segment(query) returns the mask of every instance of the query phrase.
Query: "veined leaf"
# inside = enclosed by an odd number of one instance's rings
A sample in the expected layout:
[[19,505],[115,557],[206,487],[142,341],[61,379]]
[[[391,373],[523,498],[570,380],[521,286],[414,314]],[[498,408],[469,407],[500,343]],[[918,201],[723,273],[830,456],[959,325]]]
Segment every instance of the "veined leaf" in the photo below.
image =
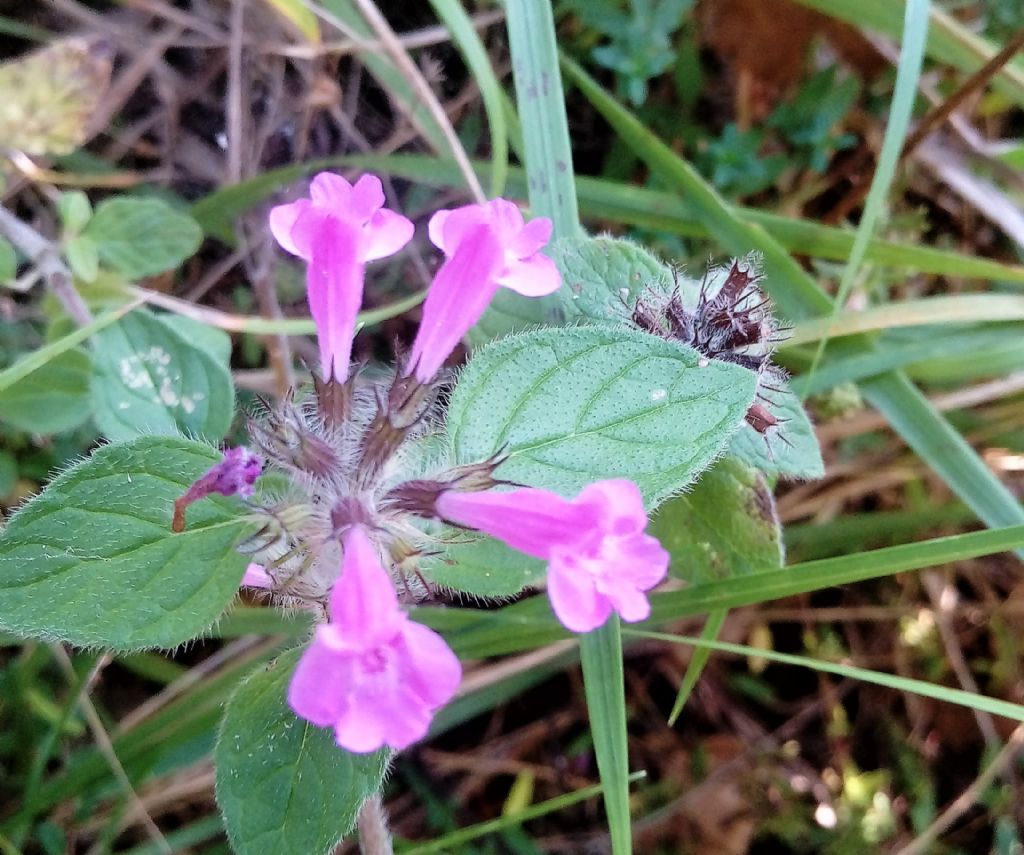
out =
[[95,242],[100,261],[129,278],[139,278],[156,274],[175,268],[196,251],[202,239],[202,229],[194,219],[160,199],[151,198],[117,197],[101,203],[81,234]]
[[596,326],[537,330],[505,339],[476,352],[454,389],[448,415],[448,432],[459,463],[477,462],[502,451],[508,458],[499,471],[502,478],[573,495],[588,483],[604,478],[623,477],[635,480],[651,505],[687,485],[716,458],[738,427],[753,398],[756,378],[752,372],[728,363],[704,360],[693,350],[636,330]]
[[125,444],[105,446],[55,479],[46,489],[17,512],[0,535],[0,629],[28,637],[56,639],[80,646],[103,646],[121,650],[176,646],[206,631],[235,596],[247,559],[232,549],[246,528],[233,503],[221,498],[206,499],[189,509],[188,530],[176,535],[169,530],[174,502],[190,484],[220,458],[210,446],[178,438],[145,437]]
[[691,491],[670,500],[660,508],[652,521],[649,529],[672,555],[672,574],[694,584],[776,570],[782,565],[784,556],[780,526],[775,510],[774,500],[761,473],[728,455],[703,474]]
[[92,390],[96,422],[108,439],[120,440],[143,434],[185,434],[215,440],[225,436],[233,416],[234,389],[226,363],[218,360],[206,347],[206,338],[196,347],[188,337],[191,327],[182,334],[175,329],[179,319],[159,317],[145,310],[137,310],[96,336]]
[[361,804],[380,788],[388,760],[387,751],[366,755],[351,754],[336,746],[331,732],[298,719],[286,703],[286,688],[302,650],[294,649],[283,654],[266,668],[259,669],[240,686],[228,704],[215,753],[217,776],[216,793],[232,845],[237,855],[327,855],[353,827]]

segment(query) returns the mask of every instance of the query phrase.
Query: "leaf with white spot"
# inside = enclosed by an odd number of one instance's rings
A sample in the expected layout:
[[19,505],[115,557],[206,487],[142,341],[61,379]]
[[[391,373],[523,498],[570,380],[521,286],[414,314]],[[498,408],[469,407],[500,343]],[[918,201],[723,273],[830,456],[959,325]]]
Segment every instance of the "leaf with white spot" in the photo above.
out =
[[138,309],[95,336],[94,372],[91,387],[97,425],[109,439],[118,440],[146,434],[181,434],[218,441],[226,434],[233,416],[234,390],[226,361],[217,359],[207,347],[194,345],[189,338],[190,328],[178,333],[178,318],[157,315]]
[[621,477],[636,481],[650,506],[686,486],[718,456],[740,425],[754,396],[755,374],[740,367],[715,360],[706,360],[690,348],[636,330],[592,326],[535,330],[501,340],[477,351],[460,377],[449,406],[447,429],[457,463],[476,463],[500,451],[508,457],[497,473],[503,479],[573,495],[594,480]]

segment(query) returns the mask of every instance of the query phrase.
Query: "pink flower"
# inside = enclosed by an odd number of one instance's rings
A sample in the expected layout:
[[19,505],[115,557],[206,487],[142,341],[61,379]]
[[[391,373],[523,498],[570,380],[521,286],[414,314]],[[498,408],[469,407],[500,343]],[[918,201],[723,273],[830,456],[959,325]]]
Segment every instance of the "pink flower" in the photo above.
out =
[[575,500],[568,500],[550,491],[533,488],[521,488],[506,492],[443,492],[436,503],[438,514],[447,521],[485,532],[528,554],[548,561],[548,594],[556,615],[562,624],[574,632],[587,632],[602,625],[614,610],[629,623],[646,619],[651,612],[646,593],[666,576],[670,556],[653,536],[643,533],[648,521],[639,489],[631,480],[611,479],[586,486]]
[[452,698],[461,680],[461,667],[457,658],[439,635],[422,625],[412,622],[400,607],[389,576],[363,528],[355,525],[345,533],[341,575],[331,594],[329,623],[318,627],[293,676],[288,693],[289,703],[297,715],[319,726],[333,726],[339,746],[355,753],[373,752],[386,745],[397,751],[424,737],[435,711]]
[[272,587],[273,583],[273,579],[262,565],[255,563],[249,563],[240,583],[241,586],[268,589]]
[[562,281],[555,264],[539,251],[550,239],[552,224],[548,218],[538,218],[525,225],[519,208],[508,200],[496,199],[486,203],[439,211],[431,218],[428,229],[431,241],[445,252],[446,260],[437,273],[424,304],[421,323],[410,354],[409,369],[421,383],[429,382],[470,327],[479,320],[499,287],[505,287],[529,297],[548,295],[558,289]]
[[274,207],[270,214],[270,230],[283,249],[307,261],[308,302],[317,327],[323,377],[343,380],[347,377],[357,314],[362,301],[365,263],[394,254],[411,239],[414,227],[408,219],[383,207],[385,200],[381,180],[374,175],[363,175],[354,186],[341,176],[325,172],[317,175],[310,184],[310,198]]

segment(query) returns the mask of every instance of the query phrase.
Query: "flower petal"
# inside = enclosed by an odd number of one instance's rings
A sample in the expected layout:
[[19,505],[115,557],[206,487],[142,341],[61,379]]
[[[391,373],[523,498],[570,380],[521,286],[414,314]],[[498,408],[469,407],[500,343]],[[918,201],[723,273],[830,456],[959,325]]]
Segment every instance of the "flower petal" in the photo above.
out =
[[548,595],[553,609],[559,621],[569,630],[575,632],[588,632],[604,624],[612,612],[610,600],[597,592],[592,576],[573,562],[564,561],[562,556],[556,554],[552,558],[548,573]]
[[601,507],[605,526],[609,534],[621,536],[644,531],[648,521],[641,492],[635,482],[627,479],[608,479],[585,486],[576,500],[582,503],[595,503]]
[[592,506],[580,506],[551,491],[537,488],[519,488],[505,492],[466,492],[444,491],[436,502],[437,513],[445,520],[489,534],[515,549],[538,558],[549,558],[554,547],[576,543],[583,534],[600,524],[600,517]]
[[467,331],[483,315],[497,288],[495,277],[503,261],[502,247],[489,227],[481,225],[476,227],[464,237],[455,254],[444,263],[436,275],[424,303],[421,322],[412,347],[408,364],[421,383],[430,382]]
[[444,232],[445,224],[453,211],[449,209],[445,209],[437,211],[433,214],[428,222],[428,236],[431,242],[442,251],[446,251],[444,239]]
[[506,249],[512,249],[524,227],[524,220],[521,209],[515,203],[503,198],[497,198],[485,203],[489,219],[497,231],[499,238]]
[[269,589],[273,586],[273,579],[262,565],[254,563],[249,563],[241,581],[241,586]]
[[332,589],[330,604],[331,626],[336,627],[349,645],[366,650],[391,640],[401,629],[405,616],[400,607],[390,576],[381,563],[377,551],[361,526],[353,526],[345,533],[341,575]]
[[368,223],[375,213],[384,206],[386,200],[380,178],[371,174],[363,174],[352,188],[348,205],[350,214],[355,221],[361,224]]
[[598,596],[606,599],[623,620],[630,622],[645,620],[650,614],[650,605],[646,594],[632,585],[619,583],[608,586],[610,590],[604,590],[605,584],[598,584]]
[[548,257],[538,252],[528,258],[510,261],[499,278],[499,284],[527,297],[545,296],[558,290],[562,282],[561,275],[555,263]]
[[364,230],[363,244],[361,253],[364,263],[392,255],[406,245],[412,238],[414,231],[414,224],[403,216],[387,209],[380,209],[373,214]]
[[334,213],[347,215],[350,207],[353,188],[349,181],[342,176],[335,173],[323,172],[315,176],[310,185],[310,196],[314,205],[325,208],[325,213]]
[[425,736],[432,718],[432,713],[409,688],[398,683],[375,682],[362,688],[355,693],[350,704],[335,724],[336,740],[341,747],[357,753],[367,753],[378,750],[386,745],[398,750],[404,749]]
[[364,281],[364,268],[358,259],[360,235],[357,227],[336,217],[326,216],[318,220],[313,236],[311,257],[307,269],[308,303],[317,328],[321,359],[321,369],[325,380],[333,377],[341,382],[347,378],[356,323],[356,317],[361,304]]
[[538,217],[525,224],[508,246],[509,251],[517,258],[524,259],[541,250],[550,240],[553,229],[553,221],[546,217]]
[[436,709],[448,702],[460,686],[462,672],[461,665],[457,657],[440,635],[428,628],[409,619],[402,629],[405,655],[401,665],[403,682],[421,698],[428,707]]
[[[439,211],[432,218],[427,228],[432,240],[450,258],[456,254],[463,242],[476,233],[481,226],[491,226],[490,210],[484,205],[468,205],[448,211]],[[495,238],[504,251],[500,236],[494,231]],[[439,220],[439,225],[434,225],[435,220]]]
[[334,725],[349,704],[347,688],[352,684],[353,664],[352,656],[333,650],[322,641],[319,631],[300,659],[288,687],[288,703],[298,716],[318,726]]
[[282,248],[292,254],[308,260],[309,241],[296,242],[293,234],[297,220],[312,206],[308,199],[301,199],[295,202],[276,206],[271,209],[269,216],[269,224],[272,235]]

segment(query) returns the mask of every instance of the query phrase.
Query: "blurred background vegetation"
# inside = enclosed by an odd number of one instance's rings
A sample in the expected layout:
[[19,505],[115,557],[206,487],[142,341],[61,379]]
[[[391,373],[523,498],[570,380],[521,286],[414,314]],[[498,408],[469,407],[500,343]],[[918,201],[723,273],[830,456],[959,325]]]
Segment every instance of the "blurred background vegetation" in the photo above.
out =
[[[232,369],[244,408],[294,382],[293,355],[315,364],[315,345],[282,335],[281,318],[306,316],[303,283],[274,251],[265,229],[266,205],[315,168],[382,171],[403,212],[418,220],[467,196],[438,122],[417,87],[429,86],[487,186],[495,148],[478,84],[450,35],[454,5],[342,0],[48,0],[0,0],[0,168],[4,207],[61,252],[89,311],[135,297],[232,332]],[[827,360],[808,380],[813,345],[783,348],[780,357],[807,393],[829,468],[821,481],[776,486],[790,563],[976,529],[975,516],[862,398],[854,382],[902,366],[1019,499],[1024,482],[1024,211],[1024,62],[1011,54],[1023,43],[1024,13],[1018,0],[952,0],[935,4],[915,114],[930,131],[905,143],[884,218],[838,320],[875,310],[876,360]],[[632,766],[647,772],[632,795],[636,848],[641,853],[1020,853],[1024,808],[1020,729],[999,716],[755,657],[712,655],[678,724],[665,724],[693,652],[652,639],[626,651]],[[566,0],[555,5],[560,47],[747,218],[772,234],[825,289],[835,291],[879,154],[899,52],[903,5],[885,0]],[[222,705],[242,675],[302,631],[296,622],[242,607],[224,619],[210,639],[178,651],[117,657],[0,637],[0,853],[228,852],[214,802],[210,754]],[[530,822],[510,821],[470,842],[442,842],[449,831],[504,817],[597,782],[583,693],[572,648],[558,644],[518,658],[477,662],[470,670],[474,701],[440,718],[436,738],[399,758],[385,798],[400,841],[443,840],[433,851],[472,853],[602,852],[608,845],[598,799],[545,806]],[[1018,558],[1000,555],[735,609],[718,634],[724,640],[894,673],[1021,703],[1024,594]],[[592,231],[630,236],[697,273],[724,253],[701,220],[573,85],[566,92],[582,217]],[[28,398],[0,392],[0,511],[6,513],[97,441],[80,358],[69,355]],[[203,227],[202,247],[158,274],[121,258],[115,274],[96,273],[97,234],[82,226],[80,190],[94,207],[113,194],[160,199]],[[0,370],[72,327],[73,308],[30,291],[25,253],[0,245]],[[367,307],[387,307],[425,287],[429,253],[415,251],[368,284]],[[502,9],[484,1],[465,7],[504,93],[514,94]],[[358,340],[359,356],[388,355],[396,337],[410,340],[408,314],[385,320]],[[505,194],[525,199],[523,173],[512,165]],[[686,619],[672,628],[696,634],[704,621]],[[407,68],[393,58],[396,45],[413,59]],[[515,152],[515,113],[505,111]]]

